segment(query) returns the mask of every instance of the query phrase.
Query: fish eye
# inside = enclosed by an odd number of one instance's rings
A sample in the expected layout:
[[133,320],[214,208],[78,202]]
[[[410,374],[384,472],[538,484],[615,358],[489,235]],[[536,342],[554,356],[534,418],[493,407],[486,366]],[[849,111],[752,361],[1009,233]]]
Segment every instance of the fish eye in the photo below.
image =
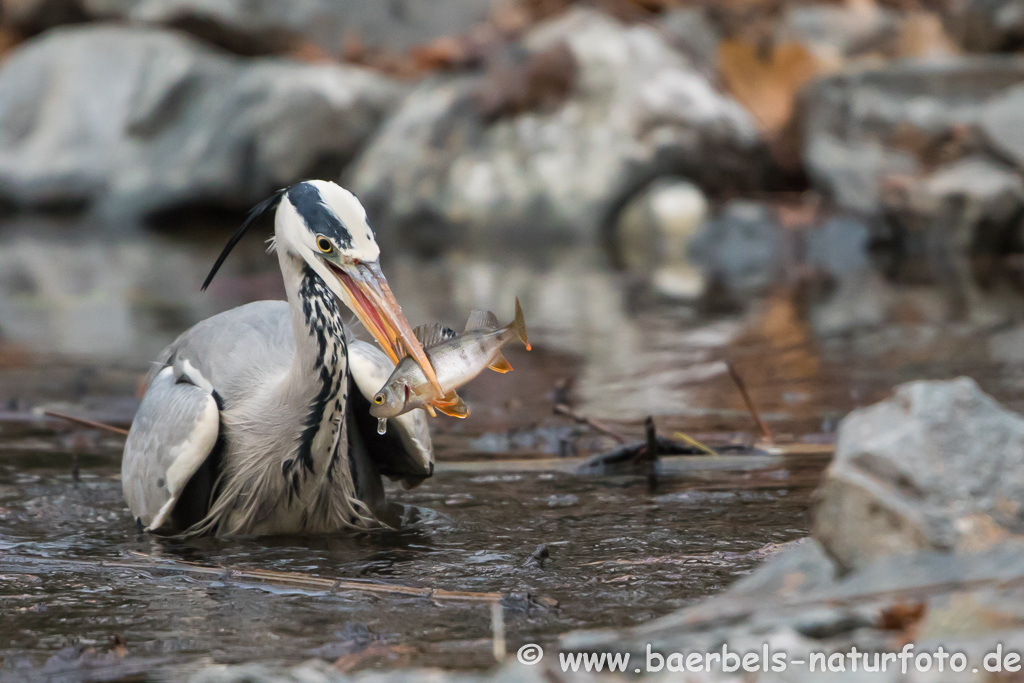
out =
[[316,239],[316,244],[320,251],[324,253],[331,253],[333,250],[333,245],[331,241],[326,237],[322,235],[318,235]]
[[384,400],[384,396],[381,394],[377,394],[374,398],[374,403],[378,405],[383,404]]

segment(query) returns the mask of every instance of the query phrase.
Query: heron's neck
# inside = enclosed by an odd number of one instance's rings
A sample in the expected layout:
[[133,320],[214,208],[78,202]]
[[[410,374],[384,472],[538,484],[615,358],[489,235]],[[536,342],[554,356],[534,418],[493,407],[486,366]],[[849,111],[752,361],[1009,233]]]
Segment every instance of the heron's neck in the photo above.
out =
[[291,467],[285,462],[284,468],[293,476],[296,489],[304,470],[311,474],[318,473],[321,467],[329,467],[329,462],[317,462],[333,457],[346,400],[347,346],[340,307],[333,293],[319,276],[298,256],[283,253],[280,258],[295,335],[296,352],[286,383],[294,406],[302,406],[303,416],[298,441],[298,450]]

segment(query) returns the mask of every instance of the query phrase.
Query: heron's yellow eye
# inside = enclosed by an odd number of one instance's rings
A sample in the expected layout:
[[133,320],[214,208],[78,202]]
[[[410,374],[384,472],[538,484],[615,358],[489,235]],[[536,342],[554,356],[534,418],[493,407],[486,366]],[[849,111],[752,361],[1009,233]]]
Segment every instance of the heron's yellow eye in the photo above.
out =
[[383,395],[377,394],[374,398],[374,400],[375,404],[379,405],[383,403],[384,399]]
[[316,241],[317,247],[324,253],[329,253],[333,251],[333,245],[331,241],[324,236],[320,235],[321,236],[317,236]]

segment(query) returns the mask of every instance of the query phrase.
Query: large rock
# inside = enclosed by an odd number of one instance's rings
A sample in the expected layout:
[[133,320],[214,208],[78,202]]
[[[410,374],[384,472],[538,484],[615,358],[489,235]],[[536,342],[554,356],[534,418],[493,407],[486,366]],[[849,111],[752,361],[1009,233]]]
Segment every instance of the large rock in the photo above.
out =
[[526,243],[541,237],[594,239],[597,229],[611,230],[619,208],[633,193],[657,176],[675,173],[711,187],[754,180],[762,170],[762,148],[750,117],[734,100],[718,92],[649,26],[627,26],[592,10],[577,9],[533,29],[523,40],[525,76],[515,70],[499,70],[483,77],[444,78],[425,82],[413,92],[356,164],[349,184],[363,199],[378,225],[393,229],[396,235],[429,249],[468,239],[492,242],[497,236]]
[[0,9],[6,21],[23,33],[32,34],[62,24],[90,20],[117,20],[142,25],[178,28],[241,54],[260,54],[280,52],[310,43],[333,57],[340,54],[346,41],[357,40],[363,46],[392,50],[403,50],[439,37],[463,32],[487,18],[495,0],[432,0],[428,2],[345,0],[0,0]]
[[1001,407],[968,377],[950,381],[921,381],[900,386],[892,399],[852,413],[841,423],[835,457],[818,494],[814,525],[814,535],[846,570],[861,568],[886,555],[931,550],[951,551],[983,547],[1008,536],[1024,533],[1024,418]]
[[402,94],[400,88],[381,76],[355,67],[313,65],[273,58],[244,61],[211,50],[189,38],[162,30],[93,26],[55,29],[8,56],[0,70],[0,196],[24,208],[96,203],[120,216],[139,216],[183,206],[204,205],[244,208],[274,190],[306,176],[336,175]]
[[1014,155],[1014,149],[1022,149],[1019,120],[1016,116],[1024,75],[1024,58],[994,56],[965,58],[926,63],[900,62],[878,70],[843,74],[817,82],[807,90],[804,100],[804,156],[807,169],[814,183],[844,208],[875,215],[885,213],[890,196],[906,190],[906,186],[944,165],[974,155],[997,161],[1005,154],[1019,164],[1024,154]]

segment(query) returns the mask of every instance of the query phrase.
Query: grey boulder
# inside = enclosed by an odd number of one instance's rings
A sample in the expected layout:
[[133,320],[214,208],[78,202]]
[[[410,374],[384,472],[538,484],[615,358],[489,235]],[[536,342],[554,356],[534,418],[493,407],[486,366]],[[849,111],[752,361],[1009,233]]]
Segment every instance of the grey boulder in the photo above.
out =
[[561,101],[509,110],[494,106],[503,86],[514,86],[513,78],[461,77],[430,80],[415,89],[354,166],[349,185],[364,199],[372,218],[408,243],[433,250],[455,242],[528,243],[539,239],[593,239],[603,230],[611,231],[619,208],[638,190],[659,175],[683,175],[705,186],[759,175],[764,152],[751,118],[736,101],[720,93],[650,26],[627,26],[594,10],[576,9],[530,30],[521,44],[529,65],[531,56],[545,56],[537,66],[541,88],[560,83],[569,87]]
[[1024,532],[1024,418],[1002,407],[967,377],[949,381],[918,381],[900,386],[890,400],[854,412],[841,423],[834,460],[827,471],[814,514],[814,536],[846,570],[862,568],[884,556],[928,550],[977,550]]
[[335,175],[355,153],[402,94],[402,89],[383,77],[355,67],[312,65],[272,57],[246,61],[209,49],[187,36],[160,30],[90,25],[55,29],[12,52],[0,69],[0,197],[22,208],[95,205],[120,217],[140,217],[183,206],[247,207],[275,189],[310,175]]
[[876,216],[886,212],[894,193],[899,205],[904,187],[911,184],[908,194],[915,192],[914,181],[932,172],[937,166],[975,155],[997,161],[1005,155],[1016,161],[1022,157],[1018,119],[1020,86],[1024,85],[1024,59],[1014,56],[981,56],[933,62],[900,62],[875,70],[841,74],[812,84],[804,95],[804,161],[812,182],[844,208]]

